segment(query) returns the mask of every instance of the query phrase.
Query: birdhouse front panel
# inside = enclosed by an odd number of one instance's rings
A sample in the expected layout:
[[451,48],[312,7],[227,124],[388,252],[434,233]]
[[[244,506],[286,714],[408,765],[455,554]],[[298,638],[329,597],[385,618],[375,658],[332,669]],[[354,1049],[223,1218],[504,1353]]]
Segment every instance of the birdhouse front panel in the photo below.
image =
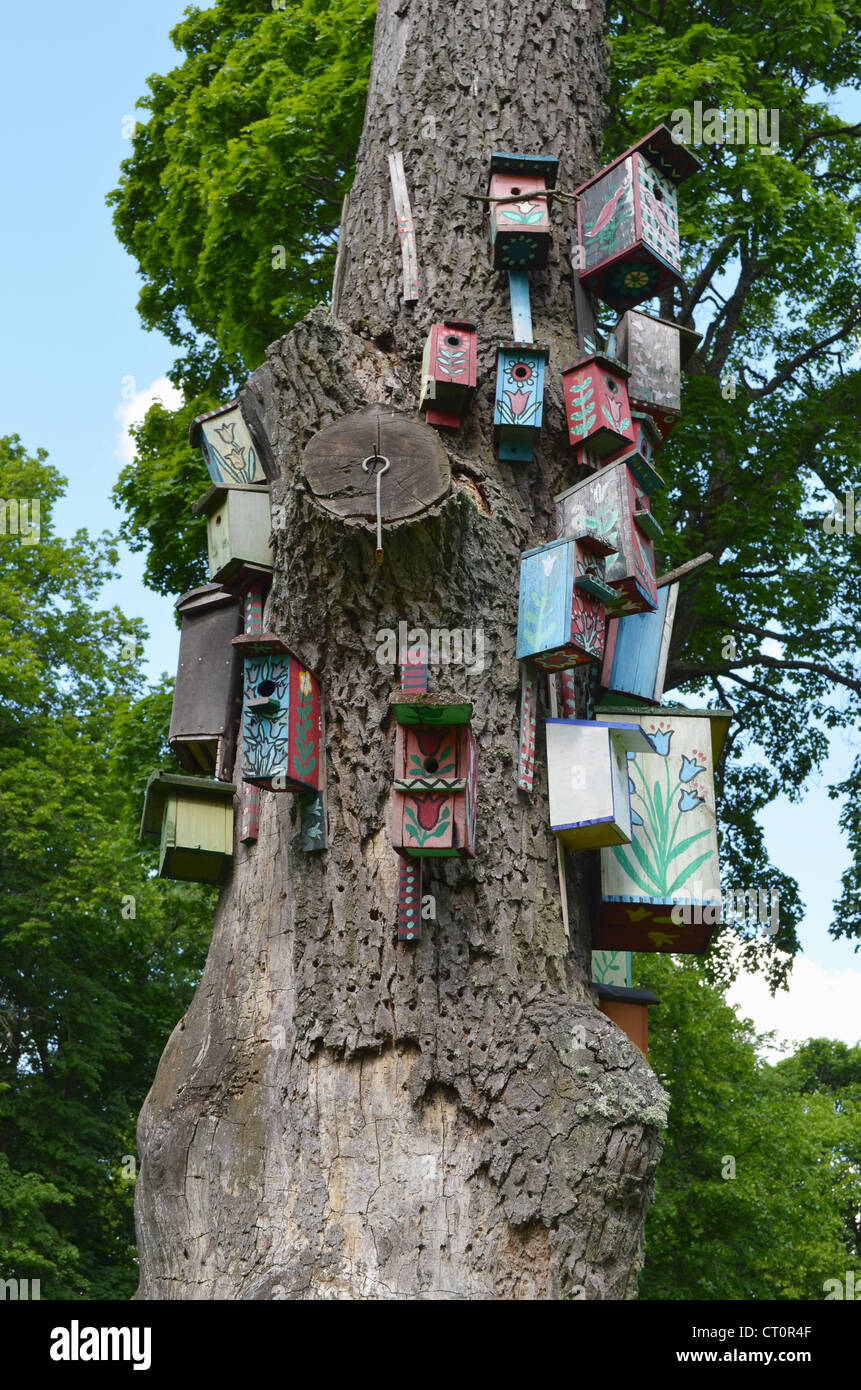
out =
[[206,515],[208,554],[210,577],[215,582],[226,583],[247,565],[272,570],[275,557],[270,546],[271,520],[268,488],[253,486],[214,487],[193,505],[193,512]]
[[615,592],[604,582],[606,556],[611,547],[594,544],[590,536],[580,540],[563,539],[524,553],[521,558],[520,588],[516,655],[519,660],[527,660],[547,671],[563,670],[584,662],[601,660],[604,648],[606,601],[615,601]]
[[603,468],[556,497],[558,527],[563,537],[590,534],[597,535],[613,547],[614,553],[608,557],[604,576],[606,584],[617,591],[617,600],[612,609],[612,616],[633,612],[654,611],[657,605],[657,595],[653,538],[657,524],[651,515],[648,495],[639,485],[633,473],[624,462],[620,462]]
[[393,846],[399,853],[414,857],[474,857],[476,849],[477,747],[471,728],[466,724],[438,727],[407,726],[398,724],[396,732],[392,835]]
[[255,447],[238,402],[234,400],[225,406],[196,418],[190,429],[191,445],[200,447],[211,479],[214,484],[226,487],[253,484],[265,484],[267,480],[261,459]]
[[592,948],[660,952],[702,953],[720,919],[721,903],[714,784],[715,746],[720,749],[729,716],[715,712],[715,730],[707,713],[658,708],[633,714],[630,709],[602,710],[603,721],[639,724],[650,747],[627,756],[633,843],[601,850],[601,894]]
[[316,791],[320,789],[322,721],[321,712],[321,688],[319,678],[272,634],[238,637],[234,644],[243,651],[245,662],[242,755],[242,773],[244,781],[275,791]]
[[658,703],[662,696],[678,592],[678,583],[662,586],[658,591],[658,605],[656,611],[628,615],[608,622],[604,658],[601,675],[601,685],[609,692],[641,699],[650,704]]
[[437,427],[459,428],[463,411],[477,381],[477,332],[474,325],[465,322],[452,320],[432,325],[424,348],[420,408],[425,410],[427,422]]
[[677,200],[674,186],[635,148],[576,190],[579,198],[577,206],[580,279],[584,286],[614,308],[626,310],[681,282]]
[[489,197],[494,200],[490,204],[491,247],[494,267],[499,270],[520,271],[542,267],[547,263],[551,237],[547,191],[555,180],[557,161],[551,157],[496,153],[492,156]]
[[541,428],[543,415],[544,387],[548,350],[540,344],[504,342],[498,345],[496,395],[493,421],[498,457],[504,461],[529,462],[532,456],[532,444]]
[[175,606],[181,618],[179,662],[174,689],[168,742],[181,764],[189,773],[210,775],[222,780],[230,780],[240,712],[241,660],[231,642],[243,629],[242,607],[238,597],[213,584],[194,589],[180,598]]
[[597,354],[565,369],[562,374],[569,442],[574,446],[582,446],[599,455],[606,456],[634,444],[635,433],[626,386],[627,370],[609,358]]
[[217,884],[223,883],[231,867],[233,850],[233,800],[236,787],[224,782],[172,774],[158,771],[151,776],[147,785],[140,837],[155,836],[160,840],[159,873],[161,877],[177,880]]
[[631,372],[628,387],[632,407],[654,416],[678,418],[681,413],[681,371],[701,339],[701,335],[668,321],[639,312],[627,311],[617,325],[615,333],[618,353]]

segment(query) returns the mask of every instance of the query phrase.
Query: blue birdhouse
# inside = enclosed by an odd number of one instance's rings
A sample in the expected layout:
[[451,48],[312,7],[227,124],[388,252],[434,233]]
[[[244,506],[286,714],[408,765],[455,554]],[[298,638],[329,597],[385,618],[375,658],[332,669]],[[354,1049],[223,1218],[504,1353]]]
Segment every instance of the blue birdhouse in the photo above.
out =
[[542,426],[545,373],[550,349],[535,343],[521,343],[508,341],[498,344],[496,396],[493,421],[498,457],[502,460],[516,462],[531,462],[532,445]]

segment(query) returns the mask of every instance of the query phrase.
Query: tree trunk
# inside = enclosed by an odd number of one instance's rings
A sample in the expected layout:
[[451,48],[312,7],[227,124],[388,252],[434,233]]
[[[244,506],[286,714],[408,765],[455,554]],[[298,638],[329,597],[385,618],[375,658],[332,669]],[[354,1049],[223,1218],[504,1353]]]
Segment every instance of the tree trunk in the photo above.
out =
[[[532,465],[498,463],[492,441],[496,341],[512,337],[506,277],[491,270],[485,206],[462,191],[485,193],[493,149],[557,154],[560,189],[568,190],[599,165],[604,53],[601,7],[464,0],[441,9],[425,0],[381,0],[365,127],[345,226],[337,316],[320,308],[272,347],[242,396],[268,432],[281,477],[272,484],[276,566],[265,626],[281,635],[322,676],[326,706],[330,840],[325,854],[302,853],[293,796],[263,792],[258,843],[237,847],[232,880],[221,894],[207,967],[192,1004],[168,1043],[138,1127],[142,1169],[136,1192],[142,1298],[633,1298],[664,1115],[664,1094],[641,1055],[596,1008],[590,984],[590,901],[597,883],[597,854],[567,855],[570,940],[564,930],[539,728],[534,797],[516,788],[519,688],[515,642],[520,551],[556,535],[552,496],[573,481],[558,370],[577,355],[569,240],[573,204],[557,201],[550,266],[531,276],[534,337],[552,349],[544,428]],[[424,861],[424,891],[434,895],[437,916],[416,946],[395,941],[398,859],[390,842],[394,725],[386,704],[398,674],[377,659],[379,629],[408,627],[482,629],[485,671],[448,675],[469,693],[479,751],[478,859]],[[479,326],[479,387],[460,434],[445,438],[453,469],[450,495],[415,521],[386,528],[382,567],[367,524],[341,522],[314,503],[301,472],[302,449],[317,430],[373,401],[416,410],[423,340],[431,322],[456,315]],[[387,155],[402,150],[416,227],[421,290],[417,304],[405,305]]]

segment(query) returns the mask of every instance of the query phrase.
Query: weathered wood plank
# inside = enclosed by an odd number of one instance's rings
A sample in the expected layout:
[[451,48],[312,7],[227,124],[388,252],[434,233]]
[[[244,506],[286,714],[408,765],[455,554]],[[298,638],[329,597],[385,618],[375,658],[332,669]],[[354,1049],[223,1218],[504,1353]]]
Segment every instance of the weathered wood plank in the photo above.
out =
[[415,231],[411,207],[407,189],[402,152],[394,151],[389,154],[389,167],[394,200],[397,229],[401,245],[403,268],[403,298],[405,302],[416,302],[419,297],[419,287],[418,266]]

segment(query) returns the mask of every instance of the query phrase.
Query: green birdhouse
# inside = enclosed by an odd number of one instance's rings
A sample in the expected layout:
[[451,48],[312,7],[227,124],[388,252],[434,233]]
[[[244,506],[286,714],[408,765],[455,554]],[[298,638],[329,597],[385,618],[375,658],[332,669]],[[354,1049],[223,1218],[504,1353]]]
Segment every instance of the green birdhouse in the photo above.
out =
[[268,488],[250,485],[228,487],[214,484],[191,508],[196,515],[205,515],[207,522],[207,537],[210,580],[220,583],[228,582],[249,566],[272,572],[274,557],[269,543],[271,520]]
[[223,883],[230,870],[233,852],[233,799],[236,788],[230,783],[157,771],[150,778],[147,785],[140,837],[160,836],[159,876],[175,880],[219,884]]

